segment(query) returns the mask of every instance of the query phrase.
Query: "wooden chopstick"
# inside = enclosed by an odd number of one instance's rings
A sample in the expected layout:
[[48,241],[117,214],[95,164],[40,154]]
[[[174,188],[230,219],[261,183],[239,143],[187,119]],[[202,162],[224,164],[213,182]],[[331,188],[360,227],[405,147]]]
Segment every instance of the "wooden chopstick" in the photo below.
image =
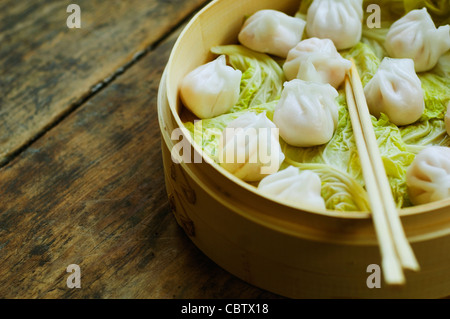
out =
[[412,249],[406,237],[396,206],[378,146],[377,139],[375,135],[367,103],[365,98],[363,86],[355,64],[351,59],[352,65],[350,72],[351,84],[362,128],[368,151],[375,175],[387,218],[390,226],[398,256],[399,256],[403,268],[418,271],[420,267]]
[[384,274],[385,282],[390,285],[403,285],[405,281],[401,263],[398,257],[393,237],[384,211],[384,207],[382,203],[382,198],[377,185],[377,182],[366,145],[356,104],[348,75],[345,80],[345,88],[347,103],[353,131],[359,156],[367,192],[369,197],[373,220],[380,248],[382,260],[382,269]]

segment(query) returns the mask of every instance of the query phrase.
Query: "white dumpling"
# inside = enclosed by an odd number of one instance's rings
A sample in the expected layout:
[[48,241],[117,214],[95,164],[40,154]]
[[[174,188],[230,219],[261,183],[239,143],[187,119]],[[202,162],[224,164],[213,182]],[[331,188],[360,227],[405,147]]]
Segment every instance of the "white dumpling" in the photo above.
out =
[[287,203],[302,207],[313,209],[325,209],[325,202],[321,195],[321,179],[316,173],[308,170],[300,172],[298,168],[291,166],[288,168],[266,177],[258,184],[258,190],[265,194],[270,195],[278,199]]
[[337,126],[338,120],[338,106],[336,100],[338,93],[331,85],[295,79],[284,83],[284,88],[280,99],[275,109],[273,121],[279,129],[280,135],[288,144],[298,147],[307,147],[321,145],[327,143],[332,137]]
[[285,157],[282,152],[279,140],[278,130],[272,121],[268,119],[265,113],[256,114],[251,112],[242,115],[230,123],[223,132],[221,138],[218,157],[220,165],[235,176],[247,182],[254,182],[259,181],[267,175],[277,172]]
[[406,179],[407,184],[411,201],[415,205],[419,205],[444,199],[450,198],[450,148],[439,146],[432,146],[426,148],[420,152],[407,170]]
[[216,59],[198,67],[186,75],[182,81],[180,88],[180,94],[182,101],[187,108],[198,117],[202,119],[215,117],[227,112],[235,105],[238,100],[240,92],[240,85],[242,74],[241,70],[236,70],[226,64],[226,57],[222,55]]
[[447,133],[450,137],[450,101],[447,106],[447,112],[445,118],[445,122]]
[[421,82],[414,69],[414,62],[410,59],[400,59],[384,58],[374,76],[367,84],[364,89],[365,94],[368,106],[371,114],[377,117],[382,113],[386,114],[391,122],[399,126],[411,124],[418,120],[424,112],[425,105],[424,100],[424,94],[421,86]]
[[450,77],[450,51],[447,51],[447,53],[443,54],[439,59],[435,67],[432,71],[437,75],[441,76],[442,77]]
[[347,49],[352,47],[358,43],[361,39],[362,34],[363,4],[363,0],[314,0],[307,11],[307,21],[306,30],[308,37],[328,38],[332,40],[338,50]]
[[287,58],[283,66],[283,69],[287,80],[299,79],[309,81],[330,84],[337,89],[343,82],[347,72],[351,67],[351,62],[340,55],[333,42],[329,39],[310,38],[302,41],[289,51]]
[[248,18],[245,22],[238,36],[239,42],[243,45],[253,50],[264,53],[275,55],[284,58],[287,56],[289,50],[294,47],[297,43],[301,41],[305,28],[306,22],[299,18],[293,17],[279,11],[266,9],[258,11]]
[[410,58],[414,60],[415,64],[415,70],[418,72],[427,71],[433,68],[437,63],[441,55],[450,49],[450,26],[448,25],[436,28],[434,23],[426,8],[411,11],[401,18],[392,24],[386,37],[385,43],[385,47],[390,57],[399,58]]

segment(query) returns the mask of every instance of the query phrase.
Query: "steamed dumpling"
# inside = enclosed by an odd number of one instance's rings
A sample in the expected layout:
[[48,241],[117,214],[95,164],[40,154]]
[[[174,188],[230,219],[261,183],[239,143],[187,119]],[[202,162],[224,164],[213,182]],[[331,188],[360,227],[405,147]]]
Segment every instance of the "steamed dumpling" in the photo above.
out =
[[198,67],[185,76],[181,83],[180,92],[181,99],[186,107],[198,117],[202,119],[215,117],[227,112],[235,105],[238,100],[240,92],[240,85],[242,72],[227,65],[225,56],[221,55],[215,60]]
[[447,106],[447,112],[445,118],[445,122],[447,133],[450,137],[450,101]]
[[307,11],[307,23],[306,30],[308,37],[328,38],[332,40],[338,50],[347,49],[352,47],[360,41],[362,34],[363,4],[363,0],[314,0]]
[[223,132],[219,148],[219,159],[220,165],[228,171],[244,181],[251,182],[259,181],[267,175],[277,172],[285,157],[281,149],[279,141],[278,130],[272,121],[268,119],[265,113],[257,114],[251,112],[242,115],[230,123]]
[[273,120],[279,129],[280,135],[288,144],[298,147],[307,147],[325,144],[331,139],[337,126],[338,118],[338,106],[336,100],[338,93],[331,85],[305,81],[296,79],[284,83],[284,88],[280,99],[275,109]]
[[393,23],[386,36],[385,45],[386,50],[391,57],[398,58],[410,58],[414,60],[416,72],[428,71],[433,68],[437,63],[441,55],[450,49],[450,26],[448,25],[436,28],[434,23],[426,8],[413,10],[400,19]]
[[439,146],[432,146],[426,148],[418,154],[412,164],[407,170],[406,180],[411,201],[414,205],[418,205],[440,200],[450,198],[450,148]]
[[321,179],[317,174],[311,171],[304,171],[300,172],[298,168],[291,166],[288,168],[266,177],[258,184],[258,190],[268,195],[271,195],[280,200],[299,206],[312,209],[325,209],[325,202],[321,195]]
[[414,62],[410,59],[400,59],[384,58],[381,63],[375,75],[367,84],[364,89],[365,94],[370,112],[374,116],[379,117],[381,113],[387,114],[391,122],[399,126],[411,124],[418,120],[424,112],[425,105],[424,100],[424,94],[421,86],[421,82],[414,69]]
[[259,10],[246,20],[238,36],[238,38],[241,44],[253,50],[263,53],[275,55],[284,58],[286,57],[290,49],[294,47],[297,43],[301,41],[306,23],[305,21],[299,18],[292,17],[282,12],[274,10]]
[[438,61],[435,67],[432,71],[437,75],[441,76],[442,77],[450,77],[450,49],[449,51],[441,56]]
[[351,62],[342,57],[337,50],[333,42],[329,39],[310,38],[302,41],[290,50],[283,67],[287,80],[299,79],[309,81],[330,84],[337,89],[344,81],[346,73],[351,68]]

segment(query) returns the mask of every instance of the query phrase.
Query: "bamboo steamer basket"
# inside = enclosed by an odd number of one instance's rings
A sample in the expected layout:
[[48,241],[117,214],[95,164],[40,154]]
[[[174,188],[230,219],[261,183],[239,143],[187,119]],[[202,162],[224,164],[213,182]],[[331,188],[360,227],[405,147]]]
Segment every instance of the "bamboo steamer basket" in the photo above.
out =
[[[204,7],[187,25],[175,44],[161,81],[158,94],[158,113],[162,139],[161,144],[167,193],[172,210],[178,223],[196,246],[221,267],[252,285],[289,298],[440,298],[450,296],[450,199],[400,210],[401,221],[421,268],[420,272],[406,272],[406,284],[401,287],[390,287],[381,282],[381,288],[368,288],[368,266],[372,264],[381,265],[380,252],[370,212],[312,211],[291,206],[257,192],[256,188],[240,180],[216,164],[205,159],[200,163],[175,163],[171,156],[171,150],[182,138],[187,140],[193,156],[201,156],[201,149],[193,143],[189,133],[184,127],[181,115],[183,109],[178,94],[178,88],[181,80],[191,70],[215,57],[208,51],[215,45],[237,43],[237,35],[243,22],[243,17],[262,9],[275,9],[293,15],[299,7],[299,1],[285,0],[272,1],[268,0],[250,1],[217,0]],[[172,141],[171,136],[174,129],[181,129],[183,137]]]

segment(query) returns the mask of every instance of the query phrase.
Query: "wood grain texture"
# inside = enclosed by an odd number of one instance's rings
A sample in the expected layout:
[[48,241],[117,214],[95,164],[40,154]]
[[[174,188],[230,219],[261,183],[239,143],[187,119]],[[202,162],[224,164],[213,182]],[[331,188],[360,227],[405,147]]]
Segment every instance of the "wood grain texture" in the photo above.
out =
[[196,8],[207,0],[174,0],[170,1],[156,0],[107,0],[80,0],[76,2],[81,7],[81,29],[69,29],[66,24],[67,17],[71,14],[66,12],[67,6],[74,1],[46,0],[28,1],[22,0],[0,1],[0,164],[5,162],[64,115],[76,106],[79,101],[88,96],[96,85],[114,75],[116,71],[131,61],[133,57],[157,41]]
[[[176,223],[169,206],[164,181],[156,106],[157,92],[162,71],[178,32],[168,39],[39,139],[7,165],[0,169],[0,297],[5,298],[276,298],[280,297],[251,286],[227,273],[207,258],[194,246]],[[66,267],[70,264],[78,264],[81,269],[81,289],[69,289],[66,285],[67,274]]]

